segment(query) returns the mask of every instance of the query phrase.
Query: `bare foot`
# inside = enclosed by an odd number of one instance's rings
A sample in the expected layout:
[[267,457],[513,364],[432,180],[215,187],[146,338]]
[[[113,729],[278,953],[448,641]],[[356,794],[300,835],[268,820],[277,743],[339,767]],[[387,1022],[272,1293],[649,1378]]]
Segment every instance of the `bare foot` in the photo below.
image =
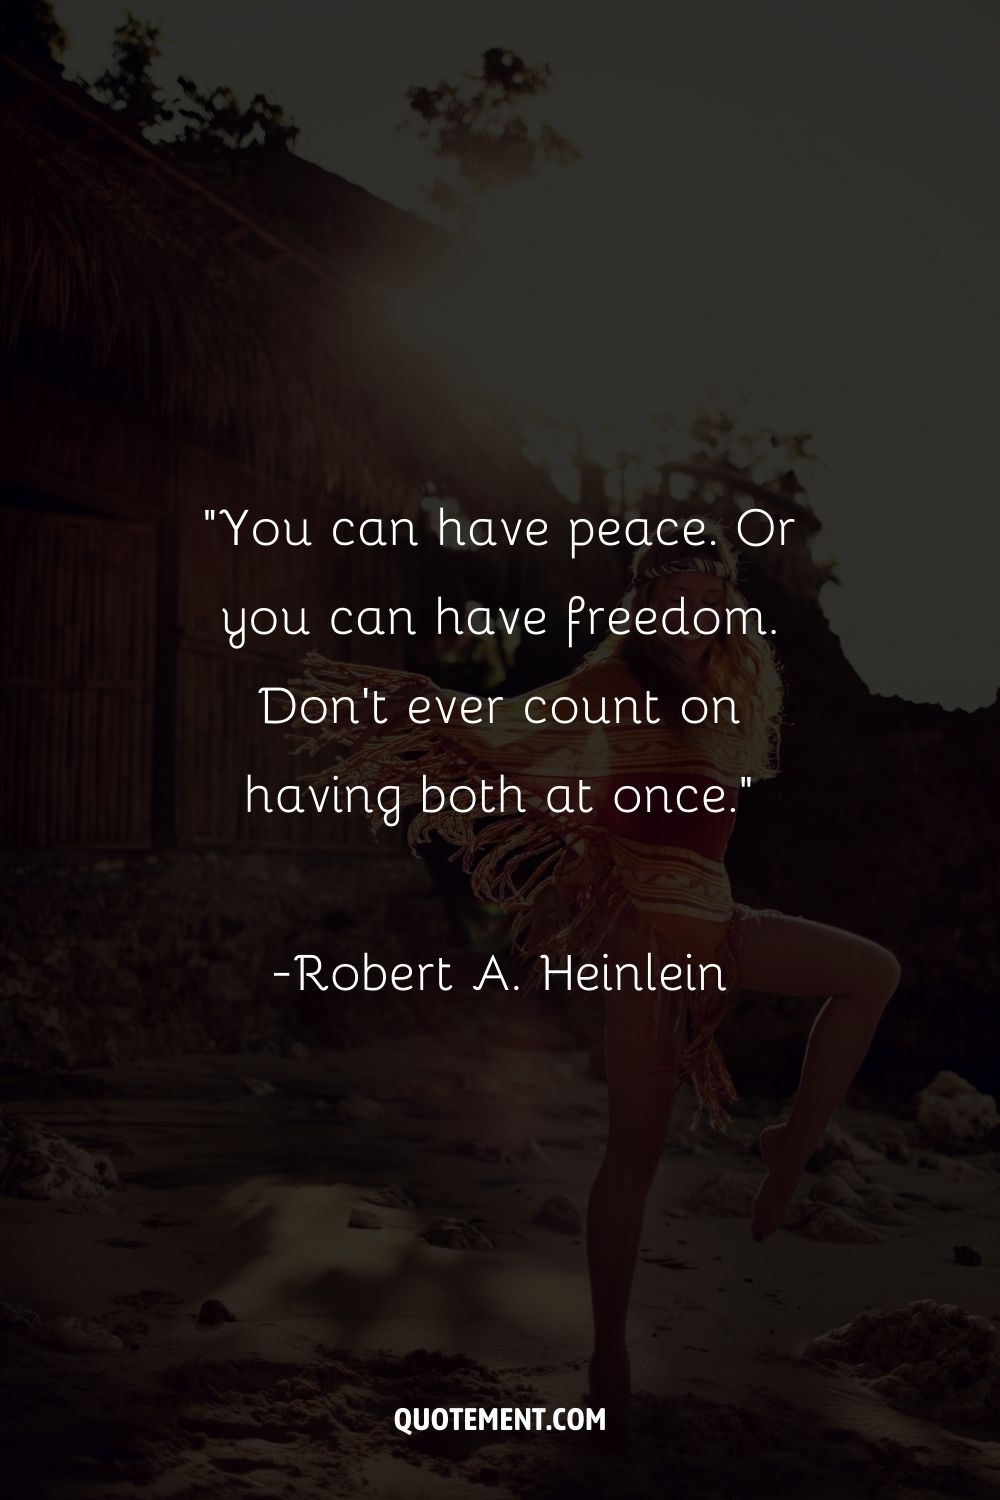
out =
[[620,1440],[627,1438],[629,1433],[630,1399],[631,1395],[629,1358],[626,1352],[609,1356],[592,1356],[589,1362],[589,1394],[591,1407],[595,1409],[603,1408],[605,1412],[604,1435]]
[[789,1160],[785,1146],[786,1124],[781,1124],[763,1129],[759,1138],[760,1152],[768,1167],[768,1173],[756,1196],[751,1219],[751,1232],[754,1240],[761,1241],[774,1232],[780,1225],[801,1173],[801,1166]]

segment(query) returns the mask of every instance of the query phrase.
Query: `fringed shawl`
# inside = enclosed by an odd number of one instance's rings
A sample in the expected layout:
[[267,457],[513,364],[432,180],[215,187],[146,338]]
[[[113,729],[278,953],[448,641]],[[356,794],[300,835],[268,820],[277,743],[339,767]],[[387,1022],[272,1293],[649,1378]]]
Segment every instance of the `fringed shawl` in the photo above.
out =
[[[356,701],[361,724],[338,723],[331,712],[314,734],[299,737],[299,749],[312,756],[336,748],[343,758],[304,778],[319,786],[339,777],[341,784],[400,787],[400,806],[419,809],[408,826],[408,841],[414,850],[436,833],[453,845],[476,895],[512,915],[514,948],[535,962],[530,982],[540,979],[539,955],[582,961],[602,958],[622,921],[638,922],[658,969],[666,962],[719,963],[724,984],[665,997],[686,1007],[686,1041],[679,1066],[716,1127],[729,1119],[723,1104],[736,1094],[713,1035],[737,987],[737,914],[723,861],[748,752],[737,730],[629,722],[587,723],[611,715],[617,698],[646,698],[631,668],[618,655],[587,663],[559,681],[496,705],[492,723],[470,725],[461,718],[460,705],[469,695],[440,688],[426,677],[393,669],[356,665],[309,654],[299,692]],[[525,811],[486,817],[482,812],[422,812],[423,780],[445,789],[499,782],[500,775],[520,787]],[[671,800],[683,785],[725,787],[724,811],[625,813],[615,808],[615,792],[626,785],[637,789],[645,810],[647,787],[665,788]],[[591,813],[550,812],[547,797],[554,786],[583,779]],[[415,727],[404,711],[416,694],[454,704],[449,720],[439,708],[430,727]],[[381,729],[371,723],[372,689],[383,695]],[[560,718],[578,714],[574,723],[552,723],[545,707],[557,699]],[[532,716],[543,724],[525,721],[529,698]]]

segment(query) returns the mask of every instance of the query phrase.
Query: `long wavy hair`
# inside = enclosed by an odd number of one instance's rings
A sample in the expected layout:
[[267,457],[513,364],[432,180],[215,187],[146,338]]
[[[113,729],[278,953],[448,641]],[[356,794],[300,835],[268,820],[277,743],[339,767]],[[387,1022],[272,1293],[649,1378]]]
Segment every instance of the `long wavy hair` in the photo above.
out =
[[[671,638],[662,631],[647,636],[634,631],[606,637],[586,658],[594,662],[618,655],[627,662],[644,687],[655,694],[681,735],[693,729],[680,718],[680,706],[687,696],[729,696],[734,700],[740,724],[734,728],[744,741],[748,752],[748,773],[761,780],[776,773],[778,762],[783,695],[780,672],[770,642],[748,624],[742,633],[727,633],[724,625],[726,608],[750,608],[738,585],[738,558],[724,531],[715,522],[706,522],[703,543],[679,540],[675,546],[653,544],[636,553],[629,576],[634,579],[657,567],[708,556],[726,565],[729,576],[723,580],[722,629],[706,639],[707,651],[696,668],[676,649]],[[653,577],[629,586],[620,603],[634,612],[643,607],[655,607],[661,578]],[[716,542],[709,555],[709,536]]]

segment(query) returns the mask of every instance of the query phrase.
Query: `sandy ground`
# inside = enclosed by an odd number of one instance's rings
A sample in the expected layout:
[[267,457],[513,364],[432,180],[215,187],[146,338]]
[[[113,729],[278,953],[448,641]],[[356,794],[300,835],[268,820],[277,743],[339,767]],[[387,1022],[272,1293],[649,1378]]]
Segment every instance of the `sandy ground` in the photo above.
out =
[[[72,1204],[0,1197],[5,1298],[43,1320],[63,1314],[97,1321],[122,1341],[109,1353],[64,1353],[23,1324],[0,1330],[7,1393],[0,1418],[7,1494],[18,1497],[223,1497],[416,1496],[699,1495],[987,1495],[1000,1491],[1000,1423],[932,1419],[896,1408],[863,1372],[801,1357],[810,1340],[870,1309],[897,1309],[919,1298],[958,1306],[1000,1327],[1000,1215],[992,1157],[924,1157],[898,1121],[844,1110],[841,1123],[879,1149],[844,1170],[869,1204],[854,1220],[875,1243],[828,1242],[790,1228],[757,1246],[742,1210],[761,1172],[752,1147],[760,1121],[739,1117],[726,1138],[686,1134],[690,1100],[682,1100],[650,1203],[631,1316],[637,1432],[627,1452],[586,1434],[396,1433],[391,1413],[403,1405],[581,1405],[590,1314],[581,1233],[536,1225],[538,1207],[555,1194],[584,1203],[603,1140],[603,1091],[580,1052],[487,1047],[471,1032],[448,1044],[425,1038],[294,1058],[202,1057],[89,1074],[49,1097],[15,1100],[14,1112],[114,1160],[121,1182],[101,1199]],[[427,1243],[419,1231],[442,1215],[474,1226],[490,1243],[463,1250]],[[195,1317],[206,1298],[219,1298],[236,1320],[202,1327]],[[380,1215],[380,1229],[348,1227],[352,1208]],[[983,1264],[957,1264],[954,1245],[974,1246]]]

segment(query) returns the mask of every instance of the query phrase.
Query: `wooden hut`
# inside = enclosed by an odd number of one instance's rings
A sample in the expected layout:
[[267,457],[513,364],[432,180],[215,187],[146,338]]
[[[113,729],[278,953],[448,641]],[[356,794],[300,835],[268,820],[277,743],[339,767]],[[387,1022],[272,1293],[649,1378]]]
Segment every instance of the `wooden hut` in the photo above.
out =
[[[426,256],[431,230],[352,187],[313,244],[251,209],[216,180],[121,129],[119,119],[75,86],[0,57],[0,536],[7,580],[2,605],[3,756],[0,804],[4,846],[15,849],[321,843],[349,838],[355,823],[246,815],[240,793],[248,770],[281,783],[292,769],[281,733],[263,725],[256,688],[287,678],[291,646],[282,635],[233,652],[219,627],[222,604],[303,605],[318,619],[335,603],[402,600],[412,585],[395,550],[352,549],[347,565],[329,549],[235,550],[221,526],[204,521],[205,509],[309,519],[326,537],[334,514],[414,514],[429,483],[458,496],[471,514],[502,505],[543,513],[559,503],[555,490],[522,456],[513,421],[440,360],[400,336],[365,267],[398,264],[416,234]],[[366,641],[366,658],[396,660],[398,644]]]

